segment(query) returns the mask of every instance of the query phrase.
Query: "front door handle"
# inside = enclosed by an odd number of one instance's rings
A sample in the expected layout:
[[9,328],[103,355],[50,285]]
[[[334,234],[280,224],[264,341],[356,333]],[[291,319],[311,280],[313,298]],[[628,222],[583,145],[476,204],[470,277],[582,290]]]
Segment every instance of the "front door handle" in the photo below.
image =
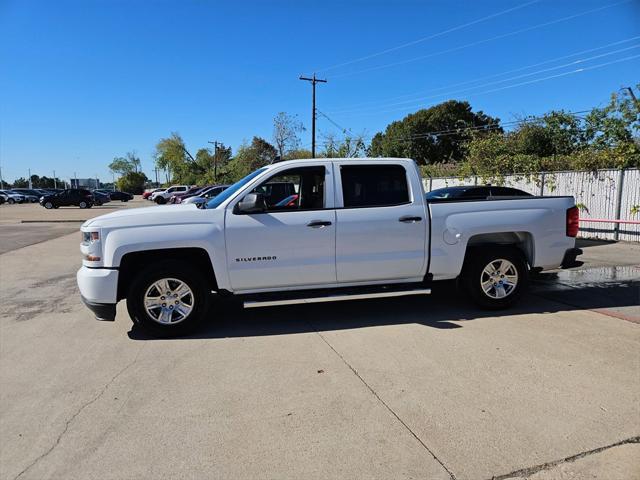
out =
[[413,223],[418,222],[422,220],[422,217],[416,216],[404,216],[399,218],[399,221],[405,223]]
[[325,228],[323,227],[328,226],[332,225],[332,221],[324,221],[314,220],[316,221],[312,221],[307,224],[308,227],[317,228]]

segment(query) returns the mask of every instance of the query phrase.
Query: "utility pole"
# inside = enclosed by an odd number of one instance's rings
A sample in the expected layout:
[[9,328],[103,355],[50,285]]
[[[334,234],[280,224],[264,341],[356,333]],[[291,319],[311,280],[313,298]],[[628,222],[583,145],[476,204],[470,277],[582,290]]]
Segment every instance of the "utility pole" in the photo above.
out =
[[29,189],[30,189],[34,188],[32,187],[31,172],[29,167],[28,172],[28,181]]
[[316,130],[315,126],[316,120],[316,83],[327,83],[327,79],[317,79],[315,73],[311,78],[307,77],[300,76],[298,79],[311,82],[312,86],[312,158],[315,158],[315,144],[316,146],[315,138],[315,134]]
[[55,170],[53,170],[53,177],[54,185],[54,189],[57,189],[57,185],[56,176]]
[[77,176],[76,172],[74,172],[75,186],[72,187],[78,189],[78,183]]
[[4,189],[2,173],[1,166],[0,167],[0,189]]
[[214,175],[213,180],[214,178],[214,183],[217,183],[217,154],[219,142],[217,141],[208,141],[209,144],[213,144],[214,146]]
[[636,97],[631,87],[623,87],[622,90],[627,90],[629,93],[638,111],[639,114],[640,112],[640,102]]

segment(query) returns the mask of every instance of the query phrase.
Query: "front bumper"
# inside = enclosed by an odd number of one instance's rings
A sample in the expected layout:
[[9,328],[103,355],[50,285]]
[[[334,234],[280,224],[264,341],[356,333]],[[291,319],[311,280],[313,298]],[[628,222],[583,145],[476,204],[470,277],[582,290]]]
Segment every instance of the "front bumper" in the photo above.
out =
[[115,320],[115,307],[117,302],[118,270],[103,268],[91,268],[83,266],[77,271],[77,283],[83,301],[87,307],[93,311],[98,319],[103,320]]
[[98,303],[92,302],[81,296],[83,302],[94,314],[96,319],[102,321],[114,321],[116,314],[116,303],[108,304]]
[[582,249],[578,248],[573,248],[566,251],[560,268],[564,269],[573,268],[583,266],[584,262],[576,260],[577,256],[582,255],[583,253]]

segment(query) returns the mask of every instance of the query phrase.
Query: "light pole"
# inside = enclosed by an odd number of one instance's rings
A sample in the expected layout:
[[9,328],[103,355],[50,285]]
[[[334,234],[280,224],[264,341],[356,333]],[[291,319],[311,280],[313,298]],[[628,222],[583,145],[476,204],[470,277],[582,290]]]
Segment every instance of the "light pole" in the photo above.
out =
[[54,189],[57,189],[57,185],[56,176],[55,170],[53,170],[53,177],[54,185]]

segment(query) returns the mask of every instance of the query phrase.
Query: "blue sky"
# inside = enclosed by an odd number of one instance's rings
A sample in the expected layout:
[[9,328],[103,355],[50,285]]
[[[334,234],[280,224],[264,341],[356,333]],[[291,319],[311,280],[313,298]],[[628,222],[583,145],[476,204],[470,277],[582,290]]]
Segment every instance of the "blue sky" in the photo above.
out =
[[[330,81],[318,87],[318,108],[341,126],[371,135],[413,110],[451,98],[469,100],[474,108],[508,121],[520,115],[536,115],[552,109],[583,110],[606,103],[611,92],[640,82],[640,56],[640,11],[640,0],[539,0],[488,0],[214,1],[0,0],[0,161],[4,180],[27,175],[27,168],[40,175],[72,176],[111,179],[107,166],[112,159],[134,149],[142,159],[145,172],[152,177],[154,144],[174,131],[181,133],[192,153],[212,139],[236,147],[256,134],[271,139],[273,116],[282,111],[297,115],[310,128],[310,86],[297,76],[316,72]],[[319,132],[340,132],[322,116],[318,121]],[[302,135],[303,147],[310,144],[309,130]]]

